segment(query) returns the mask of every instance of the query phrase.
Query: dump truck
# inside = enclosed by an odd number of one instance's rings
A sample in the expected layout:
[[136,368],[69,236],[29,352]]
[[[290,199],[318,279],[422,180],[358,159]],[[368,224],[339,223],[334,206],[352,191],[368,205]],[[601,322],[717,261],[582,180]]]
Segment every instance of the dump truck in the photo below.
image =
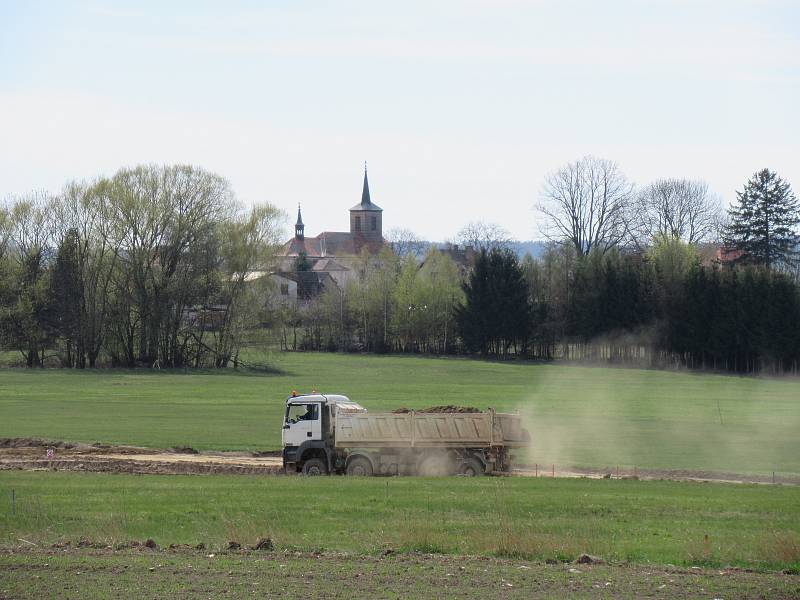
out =
[[409,411],[386,413],[371,413],[357,403],[342,395],[312,393],[307,395],[292,395],[286,401],[282,432],[283,462],[286,472],[313,475],[343,474],[361,476],[384,475],[458,475],[473,476],[510,471],[513,450],[530,446],[530,435],[522,426],[522,418],[517,414],[499,413],[492,409],[478,412],[423,412]]

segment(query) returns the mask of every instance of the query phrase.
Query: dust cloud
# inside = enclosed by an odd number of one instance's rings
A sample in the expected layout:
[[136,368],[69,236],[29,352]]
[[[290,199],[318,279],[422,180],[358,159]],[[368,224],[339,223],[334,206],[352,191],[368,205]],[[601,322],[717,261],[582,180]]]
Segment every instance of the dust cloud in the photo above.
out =
[[800,398],[795,397],[800,386],[798,380],[774,380],[651,370],[547,365],[538,369],[537,378],[524,400],[517,407],[531,435],[531,448],[516,461],[536,465],[543,471],[581,467],[606,470],[642,468],[769,474],[773,473],[800,474]]

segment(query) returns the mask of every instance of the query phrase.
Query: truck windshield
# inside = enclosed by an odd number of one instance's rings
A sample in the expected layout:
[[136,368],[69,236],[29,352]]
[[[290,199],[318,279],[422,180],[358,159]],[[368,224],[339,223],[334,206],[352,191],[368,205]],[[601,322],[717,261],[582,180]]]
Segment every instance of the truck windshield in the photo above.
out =
[[319,403],[310,403],[308,404],[291,404],[287,406],[286,421],[288,423],[296,423],[303,420],[317,420],[319,417]]

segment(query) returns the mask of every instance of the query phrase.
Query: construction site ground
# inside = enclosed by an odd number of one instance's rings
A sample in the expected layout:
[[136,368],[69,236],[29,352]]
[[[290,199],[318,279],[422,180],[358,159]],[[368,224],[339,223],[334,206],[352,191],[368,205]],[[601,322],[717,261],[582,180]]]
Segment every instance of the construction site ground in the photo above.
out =
[[[250,452],[199,452],[191,448],[157,449],[123,445],[85,444],[34,438],[1,438],[0,443],[0,470],[34,470],[155,474],[215,474],[284,475],[280,451]],[[519,464],[508,476],[543,477],[632,478],[647,480],[701,481],[738,483],[768,483],[800,485],[800,476],[787,475],[726,473],[707,471],[642,469],[611,466],[589,468],[543,464]]]

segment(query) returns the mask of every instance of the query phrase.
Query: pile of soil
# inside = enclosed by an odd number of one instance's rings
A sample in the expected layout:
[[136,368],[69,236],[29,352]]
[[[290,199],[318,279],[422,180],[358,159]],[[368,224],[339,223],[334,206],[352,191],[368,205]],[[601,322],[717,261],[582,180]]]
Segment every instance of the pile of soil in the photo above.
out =
[[[443,405],[441,406],[435,406],[417,410],[414,412],[423,413],[482,413],[483,411],[477,408],[452,405]],[[403,414],[411,412],[411,409],[402,407],[391,411],[396,414]]]
[[43,448],[50,447],[62,449],[72,449],[77,447],[77,445],[69,442],[50,440],[45,440],[37,438],[0,438],[0,448]]

